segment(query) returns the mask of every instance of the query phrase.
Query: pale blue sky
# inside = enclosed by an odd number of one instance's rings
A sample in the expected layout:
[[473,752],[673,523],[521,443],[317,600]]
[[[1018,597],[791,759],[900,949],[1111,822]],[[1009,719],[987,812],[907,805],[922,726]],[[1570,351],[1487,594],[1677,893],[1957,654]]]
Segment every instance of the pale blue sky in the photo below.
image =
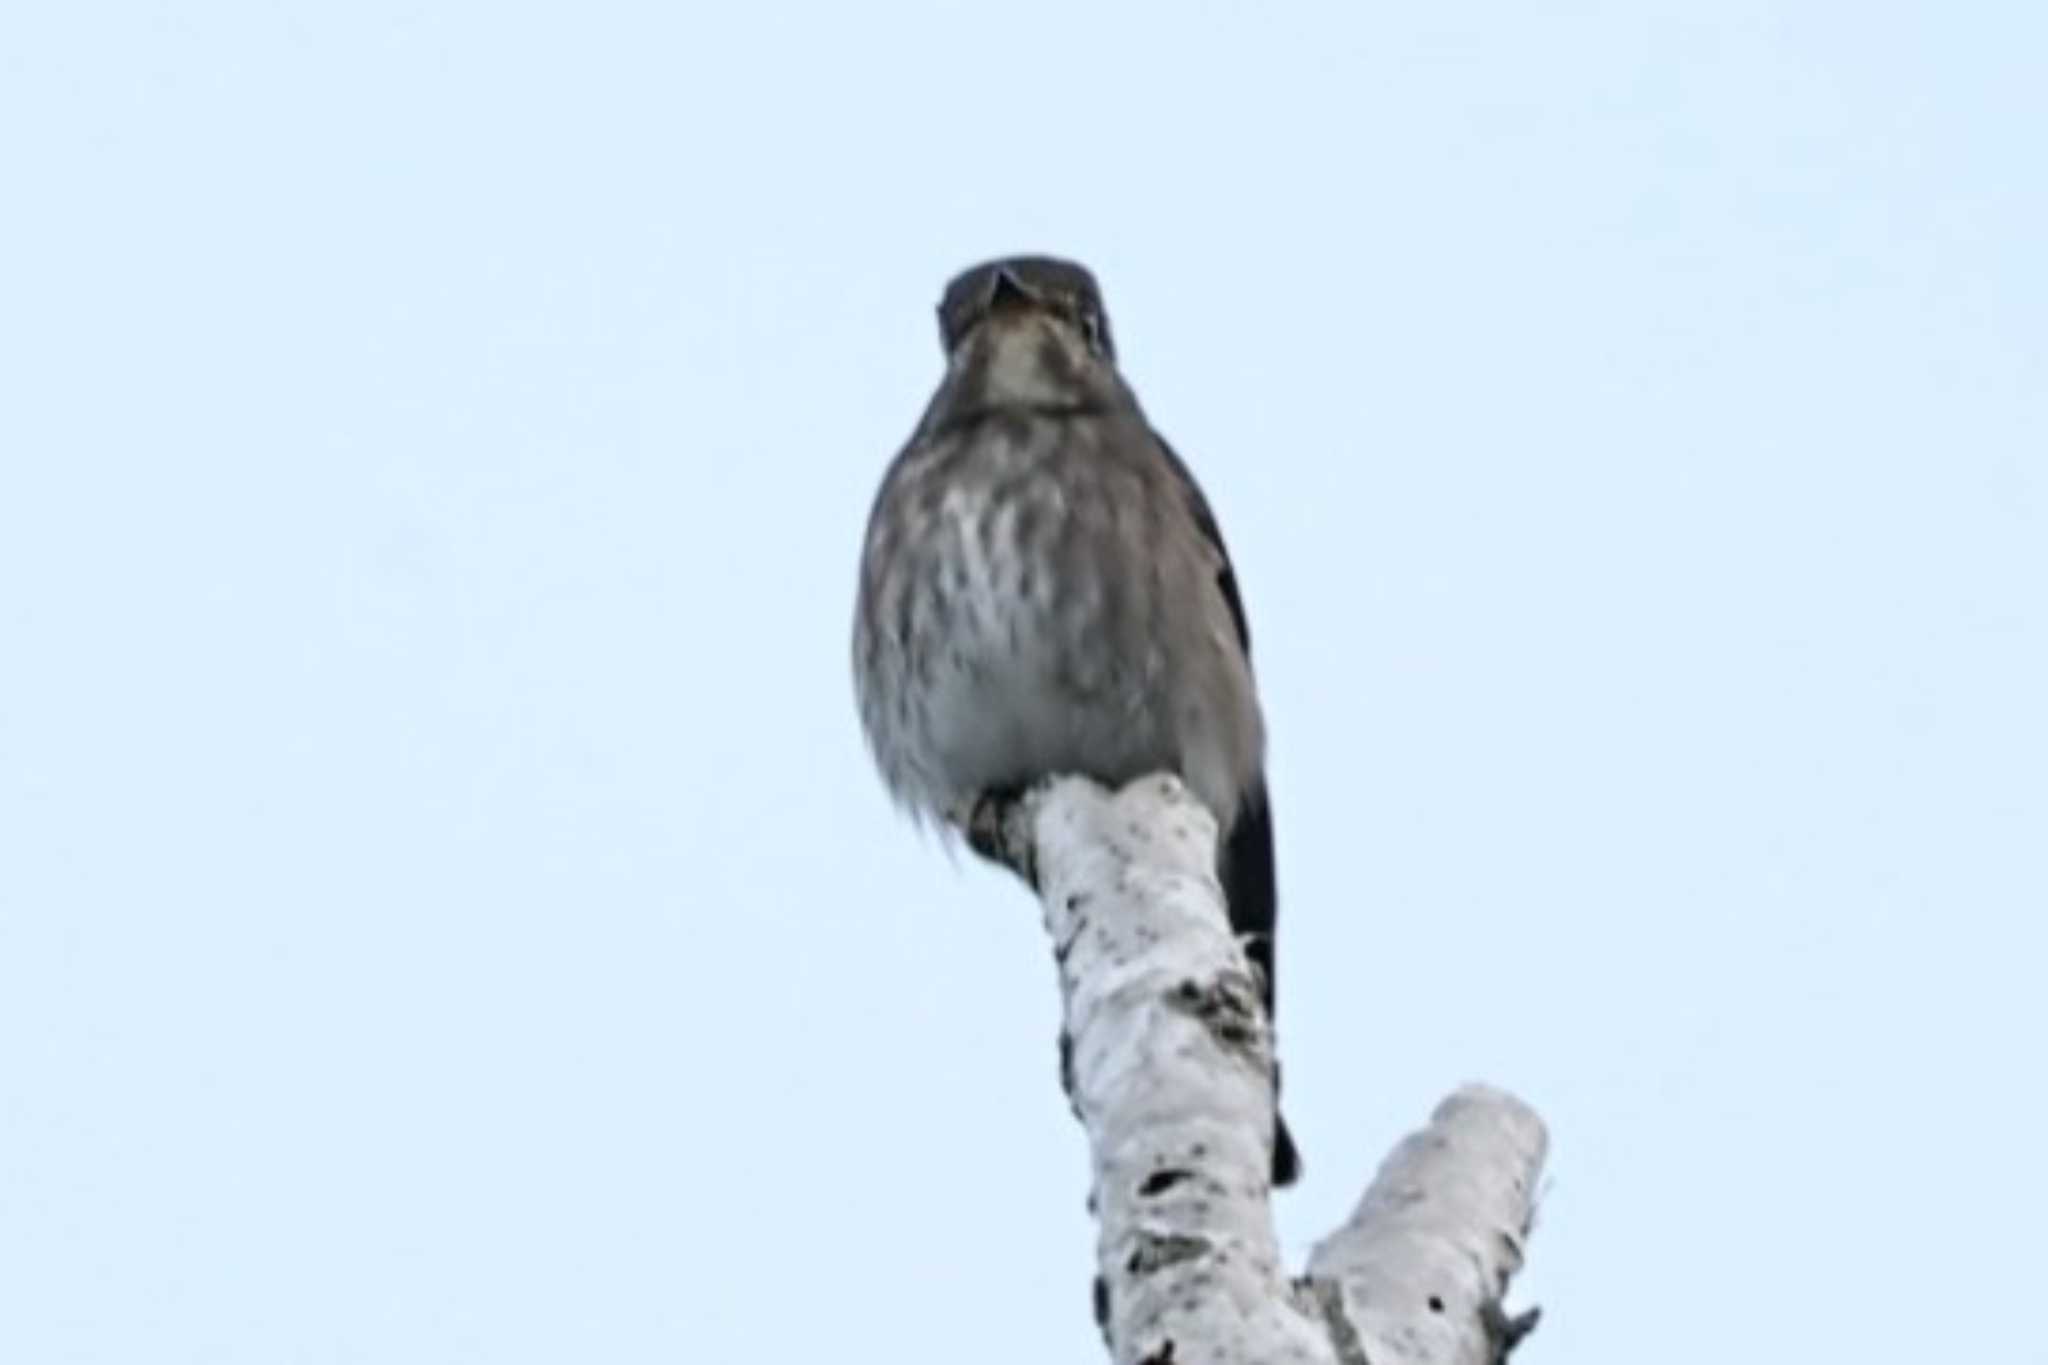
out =
[[1054,1083],[1055,985],[1031,902],[1005,878],[943,854],[894,816],[867,764],[851,705],[846,642],[856,544],[873,486],[939,372],[930,307],[952,269],[1008,249],[1078,255],[1103,277],[1132,381],[1208,487],[1241,565],[1271,727],[1281,861],[1283,1050],[1309,1178],[1279,1209],[1296,1253],[1340,1217],[1389,1143],[1468,1077],[1517,1088],[1554,1127],[1553,1183],[1523,1291],[1549,1311],[1526,1362],[2038,1360],[2048,956],[2048,201],[2038,5],[899,6],[349,5],[13,6],[0,35],[0,1360],[11,1362],[449,1362],[1094,1359],[1084,1150]]

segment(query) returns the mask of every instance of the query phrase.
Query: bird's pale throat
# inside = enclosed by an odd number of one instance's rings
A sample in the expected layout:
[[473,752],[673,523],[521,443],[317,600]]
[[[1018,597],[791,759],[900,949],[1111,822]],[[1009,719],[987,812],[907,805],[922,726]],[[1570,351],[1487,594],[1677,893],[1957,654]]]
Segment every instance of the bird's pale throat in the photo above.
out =
[[976,332],[969,363],[978,378],[979,396],[988,403],[1003,406],[1042,407],[1072,405],[1088,397],[1084,357],[1074,354],[1076,344],[1064,335],[1059,324],[1040,311],[1025,309],[1005,309],[991,316]]

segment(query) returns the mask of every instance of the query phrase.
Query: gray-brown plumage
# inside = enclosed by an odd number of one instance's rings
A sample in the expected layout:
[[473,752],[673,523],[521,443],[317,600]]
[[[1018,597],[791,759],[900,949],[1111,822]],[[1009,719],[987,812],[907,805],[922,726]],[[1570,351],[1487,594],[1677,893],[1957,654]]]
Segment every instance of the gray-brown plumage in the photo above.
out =
[[[1271,1018],[1275,913],[1271,821],[1262,777],[1264,740],[1242,604],[1220,531],[1189,471],[1154,431],[1117,369],[1106,316],[1093,276],[1079,265],[1037,256],[980,264],[951,281],[938,311],[948,370],[909,442],[888,470],[869,518],[853,636],[856,688],[864,726],[885,780],[901,803],[940,817],[985,792],[1014,791],[1050,774],[1074,773],[1115,786],[1152,771],[1175,771],[1211,810],[1224,833],[1219,870],[1233,926],[1264,975],[1265,1005]],[[1283,1122],[1276,1132],[1273,1180],[1286,1185],[1297,1175],[1297,1155]]]

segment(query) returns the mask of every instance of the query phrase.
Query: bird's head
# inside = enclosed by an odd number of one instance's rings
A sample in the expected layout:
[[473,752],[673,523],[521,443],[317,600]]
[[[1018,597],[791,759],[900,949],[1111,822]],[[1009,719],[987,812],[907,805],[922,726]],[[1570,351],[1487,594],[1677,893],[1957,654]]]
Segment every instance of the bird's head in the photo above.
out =
[[955,372],[973,374],[985,397],[998,402],[1063,403],[1117,387],[1114,347],[1100,292],[1091,273],[1079,264],[1046,256],[1019,256],[982,263],[961,273],[948,285],[938,309],[942,345]]

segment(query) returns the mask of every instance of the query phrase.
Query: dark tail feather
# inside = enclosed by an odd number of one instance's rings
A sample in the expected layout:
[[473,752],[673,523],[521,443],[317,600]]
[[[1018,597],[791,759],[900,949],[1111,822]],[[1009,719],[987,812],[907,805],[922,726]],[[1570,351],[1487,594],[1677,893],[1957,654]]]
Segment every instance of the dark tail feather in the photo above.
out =
[[[1219,879],[1225,894],[1231,928],[1243,940],[1248,958],[1260,971],[1263,1004],[1269,1024],[1276,1018],[1274,960],[1277,908],[1271,811],[1262,783],[1247,794],[1220,853]],[[1279,1067],[1276,1059],[1274,1076],[1276,1121],[1272,1178],[1275,1187],[1292,1184],[1299,1176],[1300,1158],[1285,1122],[1278,1115]]]
[[1271,811],[1261,787],[1247,794],[1221,850],[1219,872],[1232,931],[1244,941],[1247,954],[1262,975],[1262,1002],[1270,1020],[1274,1007],[1274,938],[1277,910]]

